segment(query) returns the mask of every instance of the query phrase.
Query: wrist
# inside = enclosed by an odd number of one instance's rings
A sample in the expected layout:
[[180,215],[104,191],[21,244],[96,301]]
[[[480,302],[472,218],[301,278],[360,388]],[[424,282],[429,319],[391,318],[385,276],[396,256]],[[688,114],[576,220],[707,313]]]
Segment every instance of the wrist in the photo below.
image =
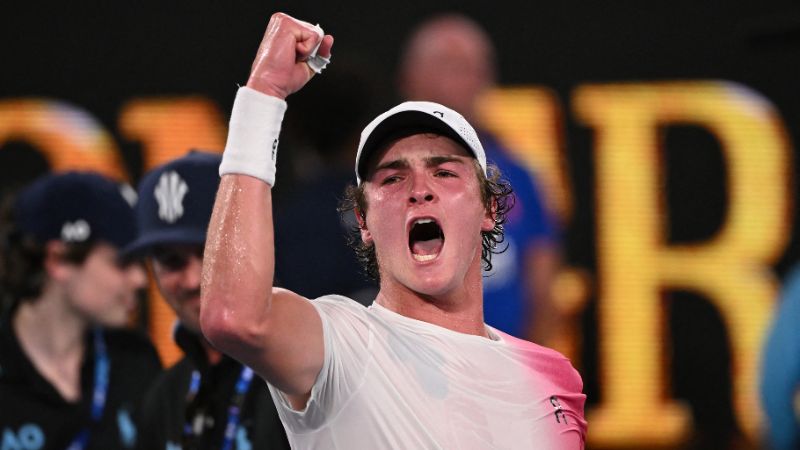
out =
[[285,90],[280,89],[276,88],[273,84],[262,79],[254,76],[250,76],[246,84],[246,87],[259,92],[265,95],[277,98],[281,100],[285,100],[288,96]]
[[260,179],[271,186],[275,185],[277,150],[282,119],[287,107],[286,102],[279,97],[271,96],[245,85],[238,90],[231,115],[228,137],[219,171],[219,175],[230,174],[244,174]]

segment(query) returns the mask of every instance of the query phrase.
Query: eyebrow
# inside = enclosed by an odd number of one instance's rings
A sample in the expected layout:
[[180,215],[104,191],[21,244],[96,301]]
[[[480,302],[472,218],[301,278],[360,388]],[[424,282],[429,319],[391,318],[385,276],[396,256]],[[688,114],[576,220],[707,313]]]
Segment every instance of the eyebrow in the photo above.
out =
[[426,165],[428,167],[433,167],[441,165],[447,163],[451,162],[460,164],[464,164],[463,159],[455,156],[450,156],[444,155],[446,156],[437,156],[429,157],[425,159]]
[[[434,167],[451,162],[460,164],[464,164],[464,162],[461,158],[454,156],[433,156],[425,158],[425,163],[426,167]],[[406,159],[398,159],[396,160],[389,161],[379,165],[375,168],[375,172],[386,169],[407,169],[410,165]]]
[[374,171],[375,172],[386,169],[404,169],[409,167],[408,161],[404,159],[399,159],[386,162],[377,166]]

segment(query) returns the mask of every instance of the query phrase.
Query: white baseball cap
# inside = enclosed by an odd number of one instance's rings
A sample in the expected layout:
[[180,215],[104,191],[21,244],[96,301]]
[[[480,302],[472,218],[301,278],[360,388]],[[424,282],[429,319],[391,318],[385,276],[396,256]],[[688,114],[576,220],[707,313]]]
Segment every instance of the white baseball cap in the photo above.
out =
[[358,185],[362,183],[366,168],[366,163],[371,155],[380,145],[384,143],[386,138],[407,131],[411,134],[424,133],[428,132],[449,137],[472,152],[486,176],[486,158],[484,150],[475,130],[462,115],[451,109],[438,103],[423,101],[407,101],[385,112],[377,117],[365,127],[361,134],[356,160],[356,178]]

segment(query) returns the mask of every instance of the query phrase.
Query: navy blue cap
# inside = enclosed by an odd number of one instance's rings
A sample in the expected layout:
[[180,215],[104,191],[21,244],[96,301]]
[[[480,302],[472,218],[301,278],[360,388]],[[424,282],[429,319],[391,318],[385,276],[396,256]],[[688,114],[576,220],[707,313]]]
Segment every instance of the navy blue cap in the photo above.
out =
[[157,245],[174,244],[204,244],[209,223],[220,178],[218,172],[221,161],[221,155],[193,150],[184,156],[157,167],[146,174],[139,186],[139,199],[136,209],[136,217],[139,229],[139,237],[123,251],[129,256],[134,256],[147,252]]
[[132,193],[130,186],[119,184],[99,174],[90,172],[65,172],[45,175],[37,179],[20,192],[14,204],[14,219],[17,226],[21,231],[32,234],[41,244],[54,239],[72,243],[92,242],[102,240],[122,249],[135,239],[137,233],[135,219],[131,204],[136,198],[130,198],[130,202],[123,193],[124,186]]

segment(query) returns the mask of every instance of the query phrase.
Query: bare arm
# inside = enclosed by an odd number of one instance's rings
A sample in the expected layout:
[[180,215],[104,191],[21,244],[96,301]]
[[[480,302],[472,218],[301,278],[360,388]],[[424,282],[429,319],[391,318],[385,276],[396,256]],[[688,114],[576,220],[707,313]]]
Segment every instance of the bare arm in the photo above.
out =
[[[205,251],[201,295],[201,327],[206,338],[217,348],[247,365],[291,397],[294,403],[303,402],[309,393],[323,362],[324,355],[321,320],[309,301],[290,291],[273,288],[274,248],[271,186],[261,179],[239,174],[227,174],[222,177],[209,227]],[[283,99],[304,86],[313,74],[304,61],[320,39],[312,27],[279,13],[272,16],[251,70],[247,86],[264,94]],[[328,57],[334,38],[325,36],[319,49],[321,55]]]

